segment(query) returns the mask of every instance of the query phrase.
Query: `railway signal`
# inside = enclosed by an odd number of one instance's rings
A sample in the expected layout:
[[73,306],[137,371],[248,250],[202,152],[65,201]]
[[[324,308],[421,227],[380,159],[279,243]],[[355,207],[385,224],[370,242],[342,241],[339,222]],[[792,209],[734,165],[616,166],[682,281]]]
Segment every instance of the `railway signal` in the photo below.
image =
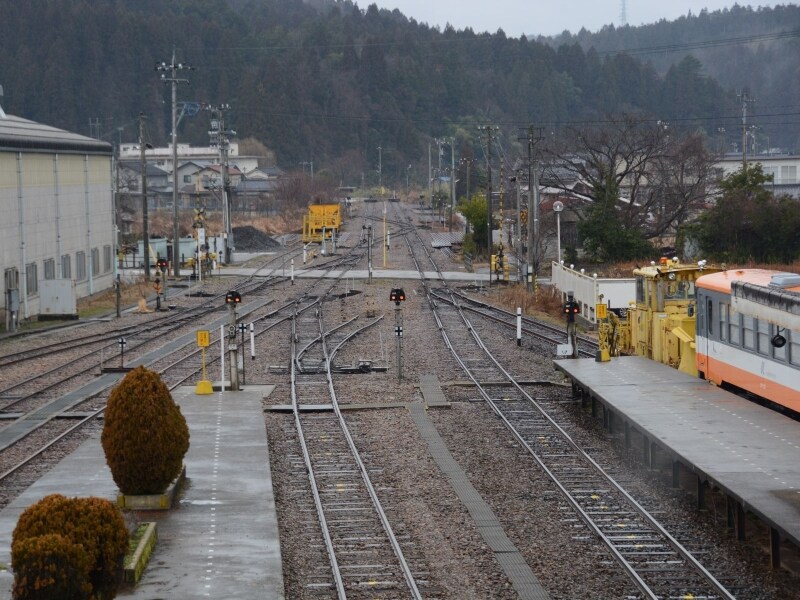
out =
[[161,280],[157,275],[154,281],[153,288],[156,293],[156,310],[161,310],[161,295],[162,291]]
[[397,365],[398,381],[402,380],[402,348],[403,326],[403,320],[401,304],[406,298],[403,288],[393,288],[390,292],[389,300],[395,303],[395,325],[396,345]]
[[127,343],[125,338],[121,336],[118,340],[118,344],[120,348],[120,367],[124,367],[124,350],[125,346]]
[[[241,294],[235,290],[231,290],[226,293],[225,301],[229,309],[229,316],[230,314],[228,329],[229,335],[232,341],[229,345],[230,361],[231,391],[239,391],[238,370],[238,348],[235,339],[237,328],[236,306],[242,302]],[[223,373],[223,381],[224,379],[224,371]]]
[[580,310],[579,303],[570,298],[565,302],[564,306],[563,311],[567,318],[568,323],[573,323],[575,320],[575,315],[579,314]]
[[580,313],[580,304],[574,299],[574,295],[572,291],[567,291],[567,299],[564,304],[563,311],[566,316],[567,322],[567,332],[568,344],[564,345],[560,345],[557,349],[558,354],[563,356],[570,355],[574,358],[578,358],[577,349],[577,327],[575,321],[575,316]]
[[399,306],[401,302],[405,301],[405,294],[403,289],[399,288],[395,288],[390,291],[390,301],[395,302],[395,306]]

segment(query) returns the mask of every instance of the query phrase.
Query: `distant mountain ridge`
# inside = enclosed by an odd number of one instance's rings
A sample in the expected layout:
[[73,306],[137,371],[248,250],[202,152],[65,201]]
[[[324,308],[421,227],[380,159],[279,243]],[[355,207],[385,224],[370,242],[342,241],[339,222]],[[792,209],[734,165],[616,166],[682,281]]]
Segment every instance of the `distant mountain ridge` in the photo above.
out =
[[[553,136],[564,126],[598,121],[627,110],[715,136],[718,128],[736,128],[736,87],[707,76],[713,68],[689,55],[669,66],[623,54],[601,54],[615,44],[655,45],[663,38],[623,27],[620,40],[612,30],[562,39],[569,46],[451,29],[438,30],[372,4],[364,9],[349,1],[314,0],[313,5],[297,0],[31,0],[5,3],[0,24],[0,82],[4,87],[3,107],[7,113],[115,142],[138,139],[138,113],[146,114],[146,142],[166,144],[170,127],[169,90],[153,67],[173,55],[196,69],[180,72],[179,101],[232,105],[226,121],[240,138],[254,137],[276,152],[279,165],[299,171],[298,163],[313,161],[316,174],[348,185],[363,178],[377,183],[379,145],[383,182],[405,183],[407,175],[421,181],[427,172],[428,145],[433,137],[456,137],[458,156],[482,156],[482,141],[476,125],[499,125],[499,151],[520,150],[520,130],[530,124],[541,125]],[[759,100],[785,104],[796,101],[800,76],[788,77],[792,61],[782,60],[777,72],[762,57],[780,58],[796,47],[797,39],[767,41],[757,53],[737,46],[726,47],[731,78],[738,67],[754,75],[750,85]],[[699,30],[712,39],[749,32],[728,30],[729,13],[717,18],[714,14],[683,19],[694,37],[680,32],[679,42],[698,41]],[[208,144],[208,112],[181,119],[180,143]],[[761,32],[771,23],[787,23],[798,14],[794,8],[739,11],[760,16]],[[768,132],[772,145],[796,143],[798,137],[796,124]],[[667,23],[656,25],[679,36]],[[593,40],[594,50],[580,46]]]
[[[671,21],[663,20],[656,23],[635,27],[627,26],[621,27],[607,26],[596,32],[590,32],[584,29],[576,33],[565,32],[557,36],[535,38],[553,47],[577,44],[586,52],[592,47],[600,56],[623,52],[651,64],[659,73],[666,74],[671,67],[690,55],[702,62],[704,74],[713,78],[723,87],[737,92],[748,87],[750,96],[756,99],[755,112],[763,114],[784,113],[788,107],[800,110],[800,6],[792,3],[771,8],[742,6],[710,12],[706,10]],[[770,134],[800,152],[797,124],[800,115],[782,115],[786,119],[764,118],[761,135],[765,142]],[[784,137],[779,131],[786,126],[793,132]]]

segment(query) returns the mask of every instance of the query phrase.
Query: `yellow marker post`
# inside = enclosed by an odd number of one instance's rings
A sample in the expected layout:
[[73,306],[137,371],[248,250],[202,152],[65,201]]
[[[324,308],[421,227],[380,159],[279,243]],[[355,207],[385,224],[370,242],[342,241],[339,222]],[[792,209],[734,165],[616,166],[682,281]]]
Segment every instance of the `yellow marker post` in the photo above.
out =
[[202,349],[202,380],[198,382],[195,389],[195,393],[198,395],[208,395],[213,393],[213,389],[212,382],[206,379],[206,365],[205,352],[210,343],[210,334],[208,330],[197,330],[197,345]]
[[595,312],[598,325],[599,348],[595,358],[596,362],[609,362],[611,357],[610,344],[611,327],[608,321],[608,308],[606,304],[602,303],[595,303]]

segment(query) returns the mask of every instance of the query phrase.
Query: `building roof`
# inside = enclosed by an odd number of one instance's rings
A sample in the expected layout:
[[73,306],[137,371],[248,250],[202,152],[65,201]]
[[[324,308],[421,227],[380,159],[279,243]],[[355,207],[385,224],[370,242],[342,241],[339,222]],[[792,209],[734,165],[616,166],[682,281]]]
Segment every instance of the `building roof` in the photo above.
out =
[[[148,177],[160,177],[169,176],[170,173],[148,162],[146,172]],[[141,174],[141,162],[137,161],[120,161],[119,166],[137,174]]]
[[27,152],[34,152],[47,151],[51,152],[112,155],[112,144],[105,142],[11,115],[6,115],[0,119],[0,149]]
[[239,194],[253,194],[274,192],[277,188],[277,182],[273,179],[243,179],[235,186],[234,190]]

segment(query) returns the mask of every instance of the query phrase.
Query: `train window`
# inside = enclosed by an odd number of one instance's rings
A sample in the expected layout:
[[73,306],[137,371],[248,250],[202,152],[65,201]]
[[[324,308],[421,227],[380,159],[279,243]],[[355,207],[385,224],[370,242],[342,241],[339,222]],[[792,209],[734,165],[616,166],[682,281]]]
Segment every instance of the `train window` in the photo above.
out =
[[720,303],[719,307],[720,319],[720,339],[723,341],[727,341],[727,336],[728,330],[727,323],[728,325],[730,306],[726,303]]
[[636,278],[636,302],[640,304],[645,303],[645,288],[644,279],[641,275]]
[[741,345],[740,328],[740,315],[736,311],[732,311],[729,316],[729,340],[730,344],[735,345]]
[[749,315],[743,315],[742,323],[743,335],[743,346],[748,349],[755,350],[755,330],[756,324],[754,318]]
[[788,343],[784,348],[789,348],[789,362],[793,365],[800,366],[800,334],[796,331],[787,331],[787,335]]
[[[771,344],[774,358],[779,361],[786,362],[787,358],[787,347],[786,345],[779,347],[775,346]],[[772,325],[770,328],[770,340],[779,333],[785,337],[788,337],[789,332],[782,328]]]
[[772,346],[770,342],[771,337],[770,332],[771,327],[769,323],[763,320],[756,320],[757,333],[758,353],[763,355],[770,356]]

